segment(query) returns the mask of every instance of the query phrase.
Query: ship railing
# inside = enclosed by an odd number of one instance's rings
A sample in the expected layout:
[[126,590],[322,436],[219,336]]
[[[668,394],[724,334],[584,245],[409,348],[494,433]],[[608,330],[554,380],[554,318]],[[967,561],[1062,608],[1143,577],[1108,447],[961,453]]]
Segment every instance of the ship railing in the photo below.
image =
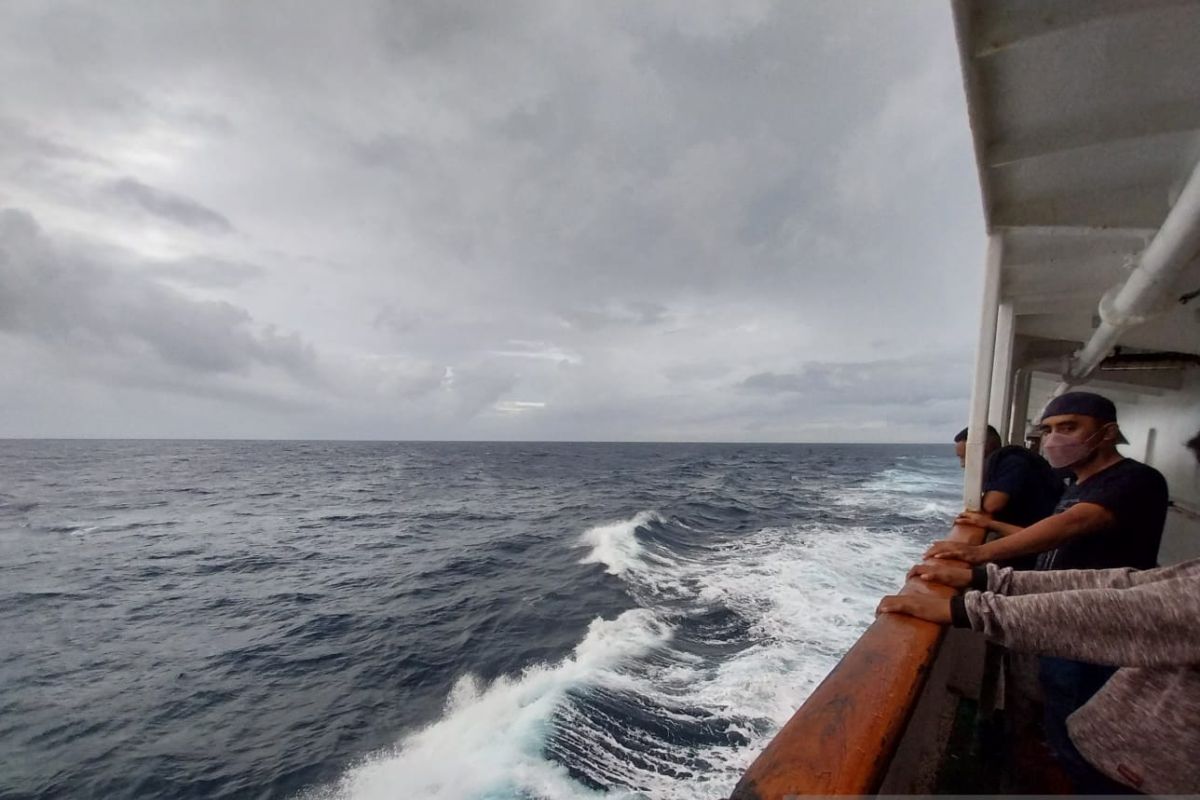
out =
[[[975,635],[902,615],[880,615],[753,762],[735,788],[730,800],[780,800],[796,795],[852,795],[924,793],[931,792],[960,696],[978,695],[984,663],[982,641]],[[910,578],[900,593],[952,597],[955,589]],[[947,538],[977,545],[984,540],[984,529],[957,524]]]

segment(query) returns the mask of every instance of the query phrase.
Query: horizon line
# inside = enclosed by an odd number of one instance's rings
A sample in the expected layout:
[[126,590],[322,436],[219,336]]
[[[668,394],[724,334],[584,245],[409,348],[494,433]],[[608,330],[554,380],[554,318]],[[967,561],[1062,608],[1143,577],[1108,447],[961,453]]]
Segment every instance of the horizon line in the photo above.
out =
[[363,439],[323,437],[314,438],[238,437],[123,436],[82,435],[64,436],[0,436],[0,441],[19,441],[26,442],[49,441],[159,441],[182,442],[306,442],[426,444],[636,444],[659,445],[681,444],[728,445],[862,445],[867,446],[890,445],[937,445],[950,443],[938,441],[789,441],[717,440],[648,440],[566,439],[397,439],[375,438]]

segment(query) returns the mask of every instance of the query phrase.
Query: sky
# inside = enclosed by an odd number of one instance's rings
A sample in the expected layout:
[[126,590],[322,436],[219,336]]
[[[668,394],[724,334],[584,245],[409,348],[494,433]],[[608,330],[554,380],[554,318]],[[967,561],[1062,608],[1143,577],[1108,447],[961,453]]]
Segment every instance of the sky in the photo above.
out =
[[673,441],[946,441],[965,423],[985,245],[980,202],[949,4],[932,0],[766,0],[287,2],[79,2],[6,0],[0,17],[0,436]]

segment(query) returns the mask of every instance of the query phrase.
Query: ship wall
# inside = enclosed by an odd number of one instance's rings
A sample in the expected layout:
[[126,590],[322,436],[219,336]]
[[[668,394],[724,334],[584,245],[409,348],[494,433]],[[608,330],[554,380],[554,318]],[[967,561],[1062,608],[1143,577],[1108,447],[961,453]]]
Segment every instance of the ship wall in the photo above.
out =
[[1127,455],[1149,464],[1162,472],[1168,483],[1173,506],[1169,514],[1160,553],[1160,563],[1167,564],[1200,557],[1200,465],[1184,443],[1200,432],[1200,369],[1191,368],[1185,375],[1182,389],[1155,395],[1141,395],[1132,403],[1118,403],[1118,418],[1130,445],[1121,448]]

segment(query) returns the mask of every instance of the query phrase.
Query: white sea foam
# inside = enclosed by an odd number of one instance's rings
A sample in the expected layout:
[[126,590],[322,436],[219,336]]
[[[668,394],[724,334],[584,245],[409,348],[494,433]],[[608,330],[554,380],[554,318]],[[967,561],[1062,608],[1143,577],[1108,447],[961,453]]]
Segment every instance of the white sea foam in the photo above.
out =
[[[702,800],[727,797],[738,776],[871,621],[877,598],[899,586],[905,568],[919,557],[923,544],[904,531],[806,526],[767,528],[691,558],[667,553],[638,538],[637,528],[663,517],[646,510],[631,519],[592,527],[581,535],[580,546],[589,548],[583,563],[599,563],[623,582],[642,607],[593,624],[572,655],[558,664],[535,666],[485,687],[470,677],[459,680],[439,721],[403,740],[394,751],[376,756],[351,770],[329,796],[357,800],[397,797],[497,800],[501,798]],[[648,703],[653,714],[685,724],[722,719],[748,743],[738,748],[725,743],[684,746],[664,741],[645,731],[624,730],[620,742],[609,730],[613,720],[597,719],[571,699],[573,692],[600,688]],[[670,631],[662,620],[681,611],[690,613],[725,607],[749,623],[748,641],[740,652],[718,659],[701,658],[669,648]],[[886,511],[896,498],[913,495],[910,484],[921,477],[885,474],[860,501]],[[591,792],[544,752],[553,738],[580,756],[571,766],[605,784],[632,788],[604,793]],[[924,499],[931,516],[944,510]]]
[[590,552],[579,563],[603,563],[606,567],[606,572],[613,575],[621,575],[632,569],[645,565],[647,558],[659,560],[647,553],[645,548],[637,539],[636,532],[638,528],[652,521],[662,522],[662,517],[653,511],[641,511],[631,519],[595,526],[585,531],[581,537],[581,544],[591,547]]
[[880,472],[872,479],[863,484],[862,488],[867,491],[881,492],[888,494],[913,494],[923,496],[949,491],[953,492],[961,489],[961,484],[953,474],[935,473],[909,468],[891,468]]
[[[852,644],[871,619],[878,597],[900,585],[904,569],[919,557],[921,545],[902,533],[847,529],[833,531],[798,528],[765,528],[712,560],[681,563],[675,578],[679,585],[698,587],[694,598],[698,606],[725,606],[751,622],[753,645],[715,666],[678,659],[653,665],[639,674],[626,676],[628,690],[665,708],[682,706],[702,709],[704,713],[742,722],[735,728],[749,740],[749,746],[738,748],[723,745],[658,751],[644,744],[625,759],[611,747],[593,749],[594,758],[608,762],[596,771],[614,774],[649,797],[662,800],[726,797],[742,771]],[[680,762],[706,765],[686,777],[670,777],[670,769],[630,769],[630,763],[656,764],[679,771]],[[577,719],[578,726],[585,727],[589,720]],[[636,580],[638,570],[626,574]]]
[[664,645],[671,631],[648,609],[632,609],[611,620],[596,619],[571,656],[553,665],[533,665],[514,678],[502,677],[486,687],[470,674],[460,679],[449,696],[443,716],[433,724],[405,738],[393,751],[377,755],[350,770],[334,788],[316,797],[388,800],[399,797],[444,800],[530,796],[555,800],[588,796],[588,792],[568,776],[566,769],[543,758],[542,747],[553,712],[563,702],[567,691],[580,685],[600,683],[626,663]]
[[846,507],[861,508],[876,512],[893,513],[912,518],[946,522],[960,510],[961,485],[952,474],[940,474],[911,468],[893,468],[882,471],[871,479],[857,486],[839,487],[830,498],[834,505]]

